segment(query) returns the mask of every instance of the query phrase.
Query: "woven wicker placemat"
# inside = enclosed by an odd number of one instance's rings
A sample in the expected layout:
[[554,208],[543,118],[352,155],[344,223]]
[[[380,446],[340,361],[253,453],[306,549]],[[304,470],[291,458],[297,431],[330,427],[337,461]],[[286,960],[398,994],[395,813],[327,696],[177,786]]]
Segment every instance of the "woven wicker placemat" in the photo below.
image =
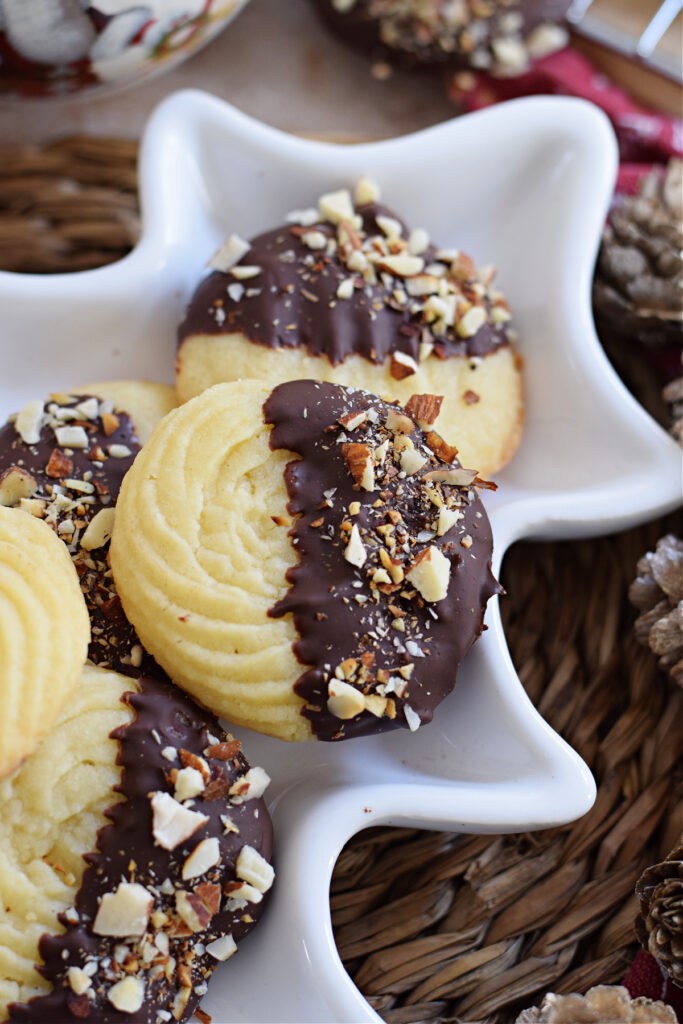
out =
[[[545,718],[585,758],[599,783],[595,807],[575,824],[540,832],[509,836],[466,836],[401,828],[378,828],[361,833],[348,844],[338,860],[331,887],[332,917],[340,956],[359,987],[388,1024],[416,1024],[423,1021],[509,1024],[520,1008],[538,1002],[545,990],[585,992],[591,985],[621,980],[636,950],[634,883],[644,867],[666,855],[683,826],[683,776],[678,758],[683,692],[669,688],[651,653],[635,644],[631,628],[635,615],[625,595],[637,561],[672,524],[659,522],[610,537],[574,543],[515,544],[504,560],[503,581],[508,594],[501,606],[512,657],[529,695]],[[139,232],[134,141],[88,137],[62,140],[43,148],[6,146],[0,152],[0,269],[46,273],[90,268],[118,259],[133,247]],[[653,414],[664,413],[648,367],[615,352],[620,371]]]
[[68,272],[100,266],[118,259],[131,249],[139,235],[136,162],[137,143],[129,140],[88,137],[79,137],[57,141],[43,148],[0,146],[0,269],[36,273]]

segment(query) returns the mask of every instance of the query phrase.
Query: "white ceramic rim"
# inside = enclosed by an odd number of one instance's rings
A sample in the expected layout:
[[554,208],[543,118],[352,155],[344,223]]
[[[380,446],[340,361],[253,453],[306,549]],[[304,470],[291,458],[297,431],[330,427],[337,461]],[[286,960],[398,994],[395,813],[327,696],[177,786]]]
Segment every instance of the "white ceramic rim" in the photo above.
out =
[[[580,142],[584,177],[592,183],[581,210],[582,240],[572,252],[571,278],[567,283],[567,301],[572,311],[572,357],[585,369],[594,400],[602,404],[612,435],[637,449],[633,467],[611,482],[535,493],[515,484],[513,471],[501,475],[501,489],[490,510],[496,546],[496,570],[507,547],[521,537],[566,538],[597,535],[623,529],[674,508],[680,502],[678,448],[623,387],[605,357],[593,327],[590,304],[592,269],[616,174],[616,149],[609,123],[598,109],[580,100],[536,97],[504,104],[412,135],[378,143],[342,146],[296,138],[262,124],[208,95],[189,90],[167,98],[152,116],[143,141],[140,166],[143,231],[137,247],[117,264],[76,274],[47,276],[0,273],[0,307],[6,315],[6,343],[28,342],[33,359],[50,358],[42,339],[47,308],[53,316],[78,316],[79,309],[124,310],[164,299],[187,285],[182,267],[184,247],[204,201],[201,162],[194,164],[194,180],[177,172],[174,165],[214,136],[257,152],[285,167],[311,165],[333,169],[340,180],[388,160],[399,161],[416,146],[425,151],[450,144],[476,145],[517,123],[530,139],[561,127]],[[226,982],[233,1021],[380,1021],[345,973],[333,940],[327,895],[336,856],[349,837],[366,826],[388,823],[489,833],[546,827],[580,817],[594,802],[595,784],[583,761],[550,729],[527,700],[508,654],[496,599],[487,612],[488,631],[470,657],[468,671],[493,678],[509,722],[528,743],[530,768],[527,774],[491,784],[448,778],[435,782],[381,780],[371,785],[350,779],[337,786],[325,775],[304,785],[286,780],[274,794],[272,809],[278,838],[278,885],[263,926],[241,951],[244,979],[236,984],[234,972]],[[264,960],[271,966],[276,960],[285,988],[255,997],[253,979]],[[251,760],[266,764],[274,742],[249,734],[247,749]],[[223,972],[219,972],[210,994],[223,992]],[[17,378],[23,381],[24,365],[17,354]],[[174,294],[175,310],[182,305]]]

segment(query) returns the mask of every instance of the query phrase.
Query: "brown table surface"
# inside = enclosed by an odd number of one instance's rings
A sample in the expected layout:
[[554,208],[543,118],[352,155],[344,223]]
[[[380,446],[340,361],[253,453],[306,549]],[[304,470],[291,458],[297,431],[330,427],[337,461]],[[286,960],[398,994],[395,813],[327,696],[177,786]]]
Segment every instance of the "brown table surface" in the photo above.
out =
[[[402,134],[447,119],[455,114],[436,76],[395,73],[387,82],[373,79],[368,60],[339,43],[318,23],[309,0],[252,0],[244,11],[221,35],[195,57],[171,71],[134,88],[99,99],[95,94],[66,101],[18,101],[0,104],[0,140],[4,142],[44,141],[62,134],[101,134],[138,138],[152,109],[164,96],[177,89],[192,87],[208,90],[263,121],[289,130],[316,134],[329,133],[365,138],[378,138]],[[681,110],[681,89],[640,69],[598,52],[598,59],[642,98],[668,109]],[[655,0],[595,0],[595,9],[617,11],[622,27],[642,26]],[[675,25],[669,34],[668,46],[679,32]]]

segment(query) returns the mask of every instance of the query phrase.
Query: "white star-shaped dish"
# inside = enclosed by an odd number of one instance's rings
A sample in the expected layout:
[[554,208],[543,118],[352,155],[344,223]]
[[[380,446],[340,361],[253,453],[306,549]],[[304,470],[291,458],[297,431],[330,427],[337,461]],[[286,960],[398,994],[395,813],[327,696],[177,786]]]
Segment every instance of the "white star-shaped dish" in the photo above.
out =
[[[575,99],[535,98],[508,103],[402,138],[368,145],[340,146],[303,140],[266,127],[206,94],[185,91],[168,98],[153,115],[145,135],[141,159],[142,240],[128,257],[105,269],[51,277],[0,273],[1,342],[0,413],[7,415],[28,399],[90,379],[146,377],[172,381],[176,326],[210,254],[232,230],[247,238],[280,223],[286,210],[304,207],[326,190],[351,185],[363,173],[380,182],[384,199],[412,225],[425,226],[440,244],[465,249],[480,263],[495,262],[501,287],[511,302],[525,362],[526,428],[520,452],[498,477],[499,491],[485,497],[493,524],[496,571],[506,547],[519,538],[576,538],[621,530],[675,507],[680,498],[679,449],[630,396],[612,370],[596,338],[590,311],[590,286],[594,260],[615,177],[616,147],[606,119],[595,107]],[[487,612],[488,629],[465,662],[454,693],[439,707],[433,723],[413,735],[403,731],[334,745],[318,743],[291,745],[242,731],[247,756],[274,777],[269,793],[276,833],[277,881],[267,916],[234,962],[218,970],[202,1005],[220,1022],[360,1022],[380,1020],[349,979],[336,952],[329,915],[328,884],[337,855],[348,838],[366,826],[388,823],[477,832],[526,830],[567,822],[587,812],[595,796],[594,782],[584,762],[544,723],[527,698],[510,660],[495,599]]]

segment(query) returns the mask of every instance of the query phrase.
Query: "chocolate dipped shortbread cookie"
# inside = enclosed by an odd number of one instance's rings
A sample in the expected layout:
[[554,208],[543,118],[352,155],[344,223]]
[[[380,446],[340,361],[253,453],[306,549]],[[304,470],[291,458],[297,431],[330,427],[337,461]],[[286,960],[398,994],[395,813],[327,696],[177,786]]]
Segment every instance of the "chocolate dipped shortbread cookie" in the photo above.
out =
[[176,682],[228,720],[289,740],[335,740],[402,727],[413,730],[430,720],[438,703],[453,689],[458,666],[482,629],[486,601],[500,589],[491,575],[491,532],[477,489],[487,484],[456,461],[456,452],[433,429],[442,399],[432,395],[413,395],[403,408],[367,392],[315,381],[292,381],[274,388],[252,380],[216,385],[171,413],[159,424],[126,477],[119,498],[111,550],[112,569],[123,606],[144,644]]
[[472,68],[503,76],[517,75],[526,71],[532,62],[568,44],[568,33],[561,23],[570,5],[570,0],[314,0],[319,13],[335,33],[355,48],[363,49],[376,58],[402,67],[431,66],[459,69]]
[[393,213],[378,204],[379,190],[372,182],[361,180],[355,190],[355,203],[347,189],[321,196],[317,208],[292,212],[285,225],[246,242],[233,235],[211,260],[213,272],[198,285],[179,330],[177,385],[180,401],[186,401],[217,382],[257,378],[273,385],[286,380],[313,378],[366,389],[402,403],[418,392],[444,395],[439,431],[458,448],[465,463],[488,475],[496,471],[513,455],[521,436],[523,409],[520,362],[511,343],[510,310],[501,292],[493,286],[493,267],[477,268],[469,256],[458,250],[437,247],[422,228],[410,231]]
[[0,783],[0,907],[0,1021],[69,1024],[83,1019],[104,1024],[186,1022],[205,993],[212,970],[236,952],[243,937],[257,923],[273,880],[271,823],[262,796],[269,778],[261,768],[249,768],[237,741],[223,732],[215,718],[170,684],[144,677],[134,680],[89,665],[54,728],[20,769]]
[[66,546],[76,569],[91,622],[91,637],[87,655],[93,663],[127,673],[151,668],[133,629],[124,617],[108,563],[108,546],[113,524],[115,505],[121,482],[155,423],[176,404],[173,388],[148,382],[111,382],[65,394],[54,394],[45,401],[31,401],[0,430],[0,481],[0,505],[12,506],[43,520]]
[[0,778],[12,771],[35,749],[41,739],[50,729],[80,678],[87,651],[90,633],[88,616],[75,570],[63,545],[45,524],[4,504],[31,490],[34,480],[25,469],[14,468],[0,473]]

